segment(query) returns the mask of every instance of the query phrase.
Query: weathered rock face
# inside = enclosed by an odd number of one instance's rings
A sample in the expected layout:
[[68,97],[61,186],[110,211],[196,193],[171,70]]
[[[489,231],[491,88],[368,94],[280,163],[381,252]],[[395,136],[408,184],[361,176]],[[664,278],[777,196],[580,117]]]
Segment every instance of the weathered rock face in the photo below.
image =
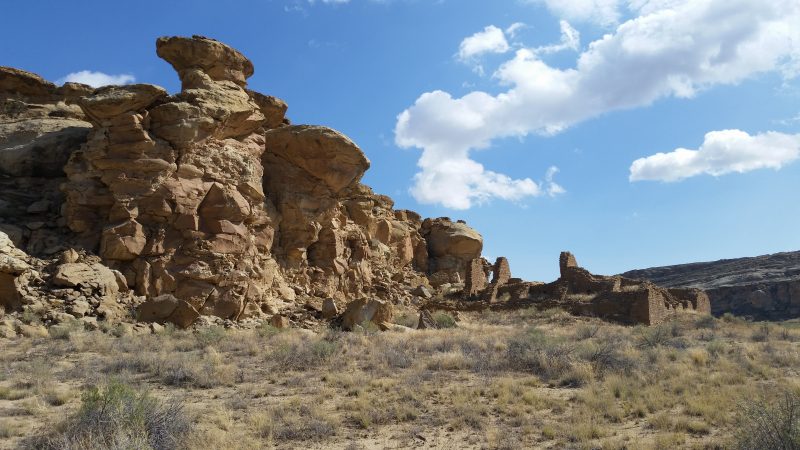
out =
[[89,86],[71,83],[58,87],[35,74],[12,68],[0,67],[0,231],[5,232],[18,247],[36,255],[51,255],[65,248],[64,229],[59,220],[63,197],[58,188],[65,176],[63,168],[71,153],[84,143],[91,127],[77,103],[81,96],[93,91]]
[[161,87],[149,85],[108,86],[95,91],[78,102],[94,127],[84,148],[73,153],[66,168],[69,180],[63,187],[67,200],[63,215],[69,228],[83,237],[85,244],[111,265],[120,270],[136,293],[164,306],[164,295],[172,296],[182,317],[145,315],[158,320],[172,318],[181,325],[189,325],[189,317],[205,314],[234,319],[256,312],[269,301],[277,273],[269,255],[272,219],[265,207],[260,159],[264,149],[263,128],[266,118],[244,88],[245,78],[252,73],[252,65],[240,54],[218,42],[202,38],[175,38],[159,39],[157,51],[177,69],[183,82],[183,92],[171,98]]
[[35,74],[7,67],[0,67],[0,175],[16,177],[63,177],[63,167],[72,151],[83,143],[91,127],[76,102],[81,96],[91,92],[91,87],[70,82],[59,88]]
[[[340,132],[321,126],[289,125],[284,101],[246,89],[246,81],[254,72],[252,63],[239,52],[210,38],[161,37],[156,44],[157,54],[171,64],[182,80],[181,92],[172,96],[158,86],[143,84],[98,88],[68,85],[58,88],[34,75],[7,69],[0,78],[0,88],[10,102],[46,102],[59,120],[80,121],[81,136],[58,148],[48,146],[47,169],[27,168],[21,161],[0,166],[14,177],[14,188],[27,185],[20,176],[43,172],[64,176],[48,186],[60,186],[61,193],[30,210],[43,216],[41,222],[0,224],[16,240],[40,247],[50,245],[44,253],[53,254],[67,247],[79,247],[98,255],[104,264],[122,274],[123,284],[144,300],[137,313],[139,320],[173,322],[185,327],[204,314],[232,320],[255,316],[269,317],[303,303],[321,303],[326,298],[344,305],[353,299],[409,302],[420,287],[430,297],[428,275],[453,283],[463,280],[468,262],[481,254],[482,237],[464,224],[444,219],[423,221],[414,211],[394,211],[392,199],[375,193],[359,181],[371,164],[359,147]],[[87,274],[108,278],[97,266],[68,266],[56,277],[62,283]],[[51,241],[34,231],[56,222]],[[26,202],[23,188],[12,206]],[[70,123],[60,123],[57,130],[64,131]],[[303,320],[288,312],[293,321]]]
[[421,224],[420,233],[427,241],[427,252],[430,258],[429,269],[432,279],[440,284],[450,282],[460,283],[464,280],[468,266],[472,260],[480,257],[483,245],[483,240],[481,235],[462,221],[453,222],[447,217],[435,219],[427,219]]
[[639,279],[646,279],[667,287],[699,288],[705,290],[711,301],[712,314],[721,315],[727,312],[760,320],[784,320],[800,317],[800,252],[786,252],[772,255],[661,267],[626,272],[623,276]]

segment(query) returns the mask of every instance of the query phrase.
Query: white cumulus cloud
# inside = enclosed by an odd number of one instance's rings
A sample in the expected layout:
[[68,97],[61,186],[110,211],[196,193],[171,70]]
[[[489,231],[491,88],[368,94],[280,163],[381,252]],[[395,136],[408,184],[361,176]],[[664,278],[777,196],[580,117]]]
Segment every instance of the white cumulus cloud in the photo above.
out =
[[659,153],[634,161],[630,168],[630,181],[646,180],[672,182],[703,174],[718,176],[735,172],[741,173],[764,168],[778,169],[800,157],[800,134],[793,135],[776,132],[769,132],[752,135],[740,130],[729,130],[713,131],[706,134],[703,144],[697,150],[680,148],[668,153]]
[[86,70],[82,71],[70,73],[57,81],[60,85],[67,82],[73,82],[85,84],[95,87],[99,87],[109,85],[119,85],[130,84],[135,81],[135,77],[130,74],[121,74],[115,75]]
[[[537,49],[520,49],[492,75],[506,90],[496,95],[476,90],[458,98],[442,90],[422,94],[413,105],[399,114],[395,129],[395,141],[401,147],[423,149],[413,194],[420,202],[470,206],[462,198],[517,198],[541,194],[527,180],[504,179],[502,194],[475,181],[481,172],[467,162],[471,151],[489,147],[493,140],[506,137],[523,137],[532,133],[544,135],[557,133],[579,122],[616,110],[643,107],[665,97],[692,97],[699,91],[720,84],[735,84],[760,73],[775,71],[788,78],[797,76],[800,63],[800,2],[794,0],[652,0],[638,5],[642,13],[618,26],[614,31],[591,43],[578,57],[574,67],[558,68],[543,62]],[[420,183],[431,178],[435,173],[440,179],[445,174],[460,187],[438,192],[425,192],[432,185]],[[499,175],[479,165],[488,181],[496,181]],[[469,177],[456,176],[457,168],[469,168]],[[445,173],[440,167],[454,163]]]
[[482,55],[489,53],[505,53],[511,49],[507,41],[503,30],[493,25],[489,25],[483,30],[463,39],[459,47],[458,58],[462,61],[469,62]]

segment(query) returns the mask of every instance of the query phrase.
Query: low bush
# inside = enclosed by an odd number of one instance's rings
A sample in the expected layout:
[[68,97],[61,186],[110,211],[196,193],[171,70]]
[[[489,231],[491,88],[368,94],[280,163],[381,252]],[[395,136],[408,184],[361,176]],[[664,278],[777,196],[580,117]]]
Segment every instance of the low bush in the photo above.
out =
[[778,398],[773,400],[766,398],[751,401],[742,405],[736,435],[734,448],[742,449],[783,450],[795,450],[800,449],[800,393],[789,391],[778,394]]
[[266,357],[268,362],[274,365],[281,370],[289,370],[304,371],[320,367],[329,362],[332,357],[340,350],[338,341],[334,339],[327,339],[326,337],[291,335],[287,335],[286,339],[278,339],[273,343],[274,347],[268,353]]
[[456,327],[456,323],[455,318],[451,315],[447,313],[443,312],[437,312],[433,314],[433,319],[439,328],[452,328]]
[[537,329],[531,329],[527,333],[514,337],[509,340],[504,361],[501,363],[505,368],[533,373],[545,380],[551,380],[558,379],[568,374],[573,369],[575,346],[550,339]]
[[184,448],[186,438],[193,430],[193,425],[185,413],[183,403],[175,400],[162,402],[145,392],[141,392],[129,385],[116,381],[111,381],[104,385],[88,389],[82,396],[82,406],[79,411],[57,426],[56,430],[49,435],[33,439],[29,444],[32,448],[60,450],[85,449],[148,449],[161,450]]

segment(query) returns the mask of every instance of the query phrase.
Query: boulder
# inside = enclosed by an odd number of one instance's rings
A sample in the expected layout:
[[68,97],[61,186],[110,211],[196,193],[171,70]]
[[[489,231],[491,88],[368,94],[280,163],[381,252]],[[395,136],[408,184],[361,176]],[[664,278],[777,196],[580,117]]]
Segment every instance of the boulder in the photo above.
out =
[[76,300],[69,306],[68,310],[71,315],[77,318],[80,318],[85,316],[90,312],[91,308],[89,304],[86,300]]
[[342,327],[344,330],[351,331],[357,326],[364,324],[366,322],[371,322],[382,329],[386,329],[392,320],[394,313],[391,303],[382,300],[374,299],[358,299],[348,304],[342,316]]
[[288,318],[282,315],[276,315],[278,314],[272,316],[270,320],[270,324],[275,328],[282,329],[287,329],[291,326]]
[[344,135],[330,128],[320,126],[298,125],[296,126],[287,126],[267,131],[265,136],[267,152],[278,156],[301,168],[314,178],[323,182],[333,193],[337,193],[359,181],[364,172],[370,167],[370,162],[357,145]]
[[431,314],[428,310],[421,310],[420,313],[418,322],[417,329],[439,329],[438,325]]
[[52,282],[55,286],[75,288],[84,287],[96,289],[103,295],[113,295],[119,292],[119,285],[116,276],[113,271],[101,264],[97,263],[66,263],[58,266],[55,273],[52,278]]
[[137,308],[136,315],[137,320],[145,322],[164,322],[175,312],[178,306],[178,299],[169,294],[165,294],[155,297],[149,298]]
[[333,298],[327,298],[323,301],[321,314],[324,319],[331,319],[335,317],[340,313],[335,302]]
[[[460,221],[454,222],[447,218],[439,218],[435,219],[426,219],[421,225],[419,233],[424,237],[427,247],[427,254],[429,258],[428,270],[433,276],[431,282],[435,285],[440,285],[448,282],[453,283],[460,283],[466,278],[468,267],[471,261],[480,258],[483,244],[482,236],[476,231]],[[477,275],[477,271],[472,273]]]
[[482,250],[483,242],[482,236],[476,231],[464,223],[460,222],[453,222],[448,219],[441,219],[427,219],[423,225],[424,232],[423,235],[426,239],[428,244],[428,252],[431,258],[439,258],[451,256],[463,261],[470,261],[480,256]]

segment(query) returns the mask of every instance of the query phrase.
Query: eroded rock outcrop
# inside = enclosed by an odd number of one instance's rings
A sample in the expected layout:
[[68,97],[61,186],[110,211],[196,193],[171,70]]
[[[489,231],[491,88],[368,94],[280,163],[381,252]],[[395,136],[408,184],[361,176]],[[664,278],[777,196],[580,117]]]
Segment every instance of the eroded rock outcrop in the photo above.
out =
[[[171,303],[163,296],[171,296],[183,311],[178,325],[187,326],[202,313],[228,319],[269,311],[271,299],[283,286],[269,252],[274,231],[262,188],[265,114],[244,88],[246,78],[253,73],[252,64],[237,52],[220,43],[203,37],[185,38],[159,38],[157,52],[177,69],[183,85],[181,93],[171,97],[160,87],[149,85],[110,86],[95,91],[78,102],[94,127],[84,148],[73,153],[66,169],[70,181],[63,186],[67,199],[64,216],[71,230],[83,236],[87,247],[96,249],[100,257],[123,273],[128,285],[150,302]],[[162,314],[151,317],[161,320],[175,316]]]
[[83,143],[91,127],[76,102],[92,90],[89,86],[73,83],[58,87],[35,74],[7,67],[0,67],[0,175],[18,177],[63,177],[63,167],[72,151]]
[[708,310],[708,301],[700,291],[669,290],[619,277],[598,277],[580,268],[572,255],[562,254],[560,280],[549,284],[524,282],[512,276],[506,257],[491,264],[482,257],[483,237],[463,222],[445,218],[424,219],[411,210],[395,210],[392,198],[377,194],[359,181],[371,163],[362,150],[344,134],[324,126],[290,125],[283,100],[247,89],[247,79],[254,74],[253,64],[240,52],[212,39],[197,36],[158,38],[156,52],[176,70],[183,88],[173,96],[161,87],[145,84],[92,88],[68,83],[59,88],[31,73],[0,67],[0,305],[12,314],[31,313],[47,324],[79,319],[91,327],[123,321],[170,322],[182,327],[215,321],[230,325],[246,319],[268,322],[277,327],[313,327],[326,320],[350,329],[370,322],[383,329],[407,329],[390,323],[397,304],[421,310],[420,328],[436,327],[427,308],[447,295],[475,303],[499,304],[520,300],[633,323],[657,323],[674,309]]
[[[171,64],[182,81],[181,92],[172,96],[158,86],[145,84],[108,86],[93,90],[77,86],[57,88],[34,76],[14,78],[7,90],[51,101],[55,92],[70,91],[72,96],[58,104],[84,125],[82,139],[47,161],[68,178],[60,184],[63,198],[48,205],[49,211],[64,212],[56,220],[68,228],[61,242],[97,254],[104,264],[122,275],[122,284],[139,296],[138,319],[189,325],[203,315],[235,320],[284,314],[294,323],[302,323],[307,315],[296,313],[298,303],[319,309],[326,300],[338,302],[346,312],[351,301],[411,302],[420,291],[431,297],[429,278],[437,284],[463,282],[469,261],[480,256],[482,237],[465,224],[444,218],[423,221],[414,211],[393,210],[393,201],[359,182],[370,163],[359,147],[344,135],[327,127],[289,124],[286,104],[282,100],[247,89],[247,80],[254,72],[253,64],[239,52],[211,38],[160,37],[156,44],[157,54]],[[23,231],[23,238],[38,242]]]
[[52,255],[68,247],[69,243],[64,240],[65,225],[59,219],[63,196],[58,189],[65,176],[63,168],[71,153],[79,148],[85,141],[92,127],[77,103],[81,97],[91,92],[91,87],[75,83],[67,83],[59,87],[30,72],[0,66],[0,227],[19,248],[36,255]]
[[431,275],[431,281],[436,285],[447,283],[462,283],[465,278],[468,267],[471,261],[480,257],[483,246],[483,238],[478,232],[468,226],[462,221],[453,222],[447,217],[435,219],[427,219],[421,224],[420,233],[427,243],[427,253],[429,257],[429,271]]

